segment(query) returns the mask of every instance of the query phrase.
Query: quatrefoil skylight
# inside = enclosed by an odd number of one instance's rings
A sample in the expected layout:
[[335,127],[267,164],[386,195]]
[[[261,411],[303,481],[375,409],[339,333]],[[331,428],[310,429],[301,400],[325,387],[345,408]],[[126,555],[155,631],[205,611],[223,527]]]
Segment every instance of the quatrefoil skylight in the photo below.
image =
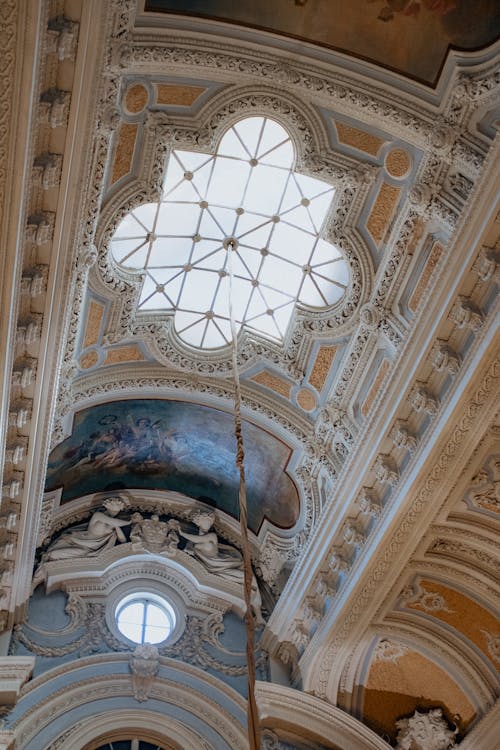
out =
[[348,266],[338,250],[320,236],[335,190],[326,182],[294,172],[294,149],[288,133],[275,121],[266,117],[251,117],[240,121],[225,133],[215,155],[174,149],[169,159],[161,201],[140,206],[122,220],[111,241],[112,252],[116,261],[129,268],[146,272],[138,307],[144,311],[175,311],[175,330],[184,342],[199,348],[216,348],[230,343],[228,255],[230,251],[233,279],[231,298],[238,327],[244,325],[280,341],[284,336],[296,303],[313,308],[327,308],[343,296],[349,281]]

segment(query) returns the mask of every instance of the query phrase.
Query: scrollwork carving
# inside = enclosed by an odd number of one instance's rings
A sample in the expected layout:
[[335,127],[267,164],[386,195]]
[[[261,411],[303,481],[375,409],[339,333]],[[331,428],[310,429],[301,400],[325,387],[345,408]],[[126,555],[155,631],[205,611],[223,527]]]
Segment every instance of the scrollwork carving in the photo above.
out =
[[412,717],[399,720],[395,723],[398,731],[396,750],[449,750],[456,746],[456,737],[459,729],[450,730],[440,708],[436,708],[426,712],[415,711]]

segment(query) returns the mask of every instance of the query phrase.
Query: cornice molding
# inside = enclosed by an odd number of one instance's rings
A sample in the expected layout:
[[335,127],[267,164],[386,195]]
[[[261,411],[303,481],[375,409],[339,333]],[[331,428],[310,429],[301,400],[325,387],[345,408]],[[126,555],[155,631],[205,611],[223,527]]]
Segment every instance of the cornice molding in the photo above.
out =
[[[343,497],[345,510],[344,515],[327,516],[328,508],[323,509],[324,524],[319,523],[319,531],[306,547],[301,558],[301,563],[292,573],[280,603],[275,609],[269,625],[273,632],[281,632],[285,640],[293,640],[289,616],[290,611],[300,613],[300,605],[291,592],[296,590],[303,601],[313,583],[313,576],[324,566],[326,550],[339,545],[338,537],[343,521],[356,512],[352,502],[363,486],[384,494],[384,509],[367,536],[368,545],[373,553],[378,545],[374,562],[381,553],[381,529],[388,526],[390,519],[398,510],[410,477],[415,477],[424,455],[429,455],[434,440],[438,439],[451,413],[451,407],[469,384],[481,359],[496,334],[496,307],[490,308],[487,322],[481,326],[462,366],[460,374],[448,382],[448,392],[436,404],[436,415],[426,423],[427,417],[418,416],[427,431],[425,438],[405,463],[405,470],[398,479],[394,473],[395,484],[388,494],[374,471],[366,475],[366,467],[377,465],[377,444],[372,440],[363,439],[363,435],[380,435],[378,445],[387,445],[387,439],[392,443],[390,425],[396,417],[408,419],[408,414],[400,412],[404,407],[404,393],[412,390],[420,372],[425,372],[422,387],[428,390],[427,379],[432,365],[421,358],[421,351],[432,347],[433,338],[448,324],[445,312],[462,286],[470,283],[467,273],[468,265],[480,251],[482,235],[495,219],[496,205],[488,202],[490,196],[495,194],[496,166],[494,155],[490,154],[482,185],[475,194],[475,205],[482,208],[483,199],[488,206],[486,216],[479,212],[477,220],[479,236],[473,233],[472,225],[468,225],[467,238],[462,234],[457,234],[455,241],[457,247],[467,243],[468,262],[462,255],[455,255],[456,269],[442,267],[442,273],[449,279],[454,273],[454,286],[442,286],[444,295],[433,299],[436,311],[435,326],[431,331],[415,328],[404,347],[406,373],[409,364],[413,363],[411,378],[402,385],[403,369],[399,369],[391,384],[392,391],[398,390],[398,397],[393,400],[386,397],[383,405],[357,437],[356,443],[358,447],[355,457],[358,469],[348,460],[338,478],[335,494]],[[355,578],[353,571],[345,577],[335,606],[330,605],[328,615],[329,620],[347,604],[347,596],[351,596]],[[326,632],[321,622],[311,642],[312,654]],[[358,573],[362,563],[366,566],[367,558],[364,550],[357,562]],[[418,359],[414,359],[408,354],[413,346],[419,352]],[[392,451],[398,466],[401,460],[393,443]],[[383,418],[384,427],[374,425]],[[304,647],[303,632],[300,636],[302,651]],[[426,343],[421,342],[425,335]]]
[[[9,728],[14,731],[17,743],[27,750],[39,750],[42,736],[45,743],[44,748],[49,747],[50,743],[73,726],[75,710],[79,708],[89,717],[94,716],[101,701],[116,698],[134,700],[133,682],[128,665],[130,654],[99,654],[56,668],[33,680],[27,685],[12,717]],[[218,734],[225,747],[243,750],[247,748],[246,728],[243,723],[246,712],[246,703],[234,690],[200,668],[170,659],[159,657],[160,670],[150,687],[149,701],[158,707],[165,722],[165,714],[175,717],[176,709],[181,708]],[[70,679],[71,687],[67,686],[65,677]]]
[[315,741],[337,747],[341,750],[390,750],[388,744],[358,720],[335,706],[328,704],[316,697],[288,687],[260,682],[256,684],[256,696],[261,726],[273,729],[281,728],[293,731],[301,738],[307,730],[307,738],[313,737]]
[[334,637],[316,658],[318,670],[315,674],[308,669],[305,678],[305,687],[322,697],[333,699],[339,668],[332,669],[339,656],[345,639],[355,637],[354,624],[359,622],[361,615],[366,619],[368,602],[373,601],[374,590],[390,568],[400,569],[400,565],[395,564],[396,559],[400,554],[409,533],[414,530],[416,521],[426,509],[443,481],[455,473],[457,468],[461,463],[462,453],[468,442],[471,434],[491,412],[491,406],[496,398],[496,385],[500,377],[500,361],[491,359],[483,370],[483,377],[473,394],[459,411],[459,418],[451,432],[451,436],[442,448],[438,459],[426,473],[426,480],[419,479],[418,485],[422,488],[408,502],[404,518],[393,531],[390,544],[386,544],[368,575],[366,571],[364,577],[367,581],[351,606],[340,627],[336,624]]

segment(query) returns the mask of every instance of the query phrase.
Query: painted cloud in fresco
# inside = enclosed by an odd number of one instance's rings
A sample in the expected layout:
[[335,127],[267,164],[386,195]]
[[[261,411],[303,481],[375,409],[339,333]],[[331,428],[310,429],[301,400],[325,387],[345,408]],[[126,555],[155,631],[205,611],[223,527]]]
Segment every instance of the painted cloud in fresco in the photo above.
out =
[[[234,463],[235,444],[232,415],[212,408],[181,402],[161,400],[130,400],[107,403],[78,412],[75,416],[72,435],[55,448],[50,455],[46,485],[47,492],[62,486],[62,503],[80,496],[109,489],[130,488],[168,489],[211,502],[223,511],[237,517],[239,476]],[[286,470],[291,451],[286,445],[265,431],[244,421],[249,527],[257,532],[264,518],[279,527],[291,527],[299,516],[299,500],[297,491]]]

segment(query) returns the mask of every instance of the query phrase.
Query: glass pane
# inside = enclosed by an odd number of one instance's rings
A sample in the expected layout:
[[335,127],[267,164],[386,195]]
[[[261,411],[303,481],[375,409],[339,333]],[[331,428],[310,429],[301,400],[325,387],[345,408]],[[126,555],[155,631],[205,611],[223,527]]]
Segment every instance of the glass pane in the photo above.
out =
[[171,621],[164,609],[154,603],[148,602],[146,616],[146,622],[148,626],[167,628],[171,628]]
[[256,318],[254,318],[250,321],[248,321],[248,325],[275,339],[281,337],[281,333],[274,320],[272,316],[266,314]]
[[206,210],[204,210],[202,214],[198,232],[202,238],[221,240],[226,236],[225,226],[231,221],[230,227],[235,219],[235,215],[232,211],[230,216],[211,206]]
[[211,309],[219,278],[218,273],[206,272],[194,268],[188,275],[180,299],[179,304],[184,308],[205,313]]
[[207,199],[207,191],[209,182],[213,169],[215,161],[215,157],[211,157],[206,163],[193,172],[193,177],[192,181],[198,193],[202,199]]
[[311,235],[304,232],[299,232],[293,227],[283,222],[281,222],[275,226],[270,245],[270,250],[274,253],[295,263],[301,266],[309,261],[314,246],[315,238]]
[[283,292],[295,298],[299,287],[302,281],[303,273],[302,268],[291,264],[273,256],[268,256],[265,260],[265,272],[261,274],[260,278],[268,283],[276,286]]
[[124,636],[137,643],[142,643],[147,641],[157,643],[166,639],[174,626],[175,620],[175,614],[166,600],[164,606],[158,601],[156,595],[138,594],[136,599],[129,596],[125,598],[125,605],[118,606],[116,621],[119,630]]
[[246,160],[249,160],[249,154],[242,142],[237,136],[235,131],[231,128],[223,137],[221,140],[218,153],[225,156],[231,156]]
[[112,240],[111,244],[113,255],[116,261],[120,263],[120,262],[130,267],[130,261],[128,260],[135,251],[144,244],[146,238],[142,237],[143,238]]
[[178,154],[174,151],[169,159],[163,187],[163,196],[167,197],[172,190],[180,181],[184,179],[184,175],[185,169],[180,162],[181,157],[183,152],[178,152]]
[[156,228],[156,233],[160,235],[191,236],[196,232],[199,215],[201,210],[198,204],[181,204],[163,203],[159,212]]
[[[273,149],[275,149],[285,141],[287,141],[291,147],[288,134],[283,127],[273,120],[266,119],[257,152],[257,158],[259,159]],[[291,166],[293,159],[293,148],[292,146],[288,166]]]
[[120,632],[126,637],[132,641],[136,643],[142,643],[142,625],[132,623],[120,622],[118,625]]
[[144,228],[130,213],[121,221],[117,228],[113,237],[117,239],[133,237],[143,237],[145,233]]
[[246,321],[253,320],[260,316],[267,313],[268,305],[263,295],[262,294],[259,286],[253,290],[249,301],[246,313]]
[[228,236],[232,236],[234,234],[234,230],[238,217],[234,208],[228,208],[211,205],[209,211],[218,228],[218,234],[214,235],[215,237],[219,237],[221,240]]
[[211,204],[224,205],[230,204],[235,207],[239,206],[241,202],[249,173],[251,169],[249,163],[224,157],[220,157],[216,159],[212,175],[207,189],[207,193]]
[[237,123],[234,127],[235,132],[239,135],[243,143],[250,158],[255,157],[258,144],[264,120],[260,117],[251,117]]
[[175,328],[184,341],[194,346],[199,346],[204,331],[206,320],[205,316],[199,313],[195,313],[179,309],[176,313],[175,320]]
[[200,200],[200,195],[196,187],[194,180],[183,179],[177,186],[170,191],[167,197],[168,201],[166,202],[182,202],[184,201],[196,203]]
[[116,260],[126,267],[147,270],[139,305],[142,310],[175,310],[175,329],[183,340],[193,346],[211,348],[225,345],[231,339],[228,322],[228,255],[223,243],[226,238],[235,236],[240,244],[231,257],[234,274],[232,296],[236,319],[274,338],[280,338],[284,335],[298,295],[302,304],[321,308],[335,303],[341,298],[349,282],[349,269],[337,248],[317,236],[331,207],[334,188],[323,181],[293,172],[294,148],[286,130],[274,120],[256,116],[241,121],[225,132],[216,155],[178,150],[171,153],[166,173],[163,203],[139,206],[121,222],[111,242],[111,248]]
[[[335,246],[321,239],[319,239],[316,244],[312,261],[315,265],[332,261],[330,260],[343,257]],[[344,263],[343,259],[341,263]]]
[[318,289],[313,282],[310,275],[305,275],[304,278],[302,288],[300,294],[300,302],[307,306],[316,307],[321,307],[325,305],[325,303]]
[[142,623],[143,616],[144,610],[144,602],[134,602],[124,606],[119,612],[118,617],[118,623]]
[[133,214],[136,219],[142,226],[146,232],[151,232],[153,229],[158,207],[157,204],[145,204],[134,209]]
[[114,740],[110,745],[110,747],[114,750],[131,750],[131,741],[129,740]]
[[150,626],[146,626],[145,631],[144,642],[154,644],[159,643],[167,638],[169,634],[169,628],[157,628]]
[[260,269],[262,264],[263,258],[259,250],[247,247],[245,244],[240,244],[235,255],[237,255],[241,262],[247,270],[246,275],[250,278],[257,278]]
[[259,158],[259,163],[265,165],[271,165],[285,168],[290,167],[293,162],[294,152],[293,147],[290,141],[287,141]]
[[311,219],[310,213],[306,207],[300,205],[286,212],[282,212],[281,217],[283,222],[289,223],[291,225],[305,231],[316,234],[314,225]]
[[280,208],[280,214],[282,214],[290,209],[300,205],[303,197],[295,180],[293,174],[289,174],[286,186]]
[[239,240],[240,244],[248,245],[259,250],[268,247],[269,241],[274,224],[261,216],[256,216],[252,214],[246,214],[240,218],[245,220],[245,222],[241,221],[239,224],[237,237]]
[[177,150],[173,152],[180,163],[183,172],[188,171],[195,173],[202,165],[205,165],[214,158],[204,153],[200,153]]
[[315,230],[318,233],[321,229],[331,204],[334,193],[333,189],[320,194],[316,197],[311,199],[308,207],[309,213],[314,224]]
[[143,244],[136,250],[130,253],[122,262],[126,267],[134,269],[140,269],[145,267],[147,261],[149,250],[149,243],[143,241]]
[[288,172],[272,167],[258,165],[252,171],[245,197],[244,205],[246,209],[269,216],[273,215],[278,211],[283,193],[287,184],[288,176]]
[[226,256],[226,252],[222,245],[221,241],[202,240],[200,242],[194,243],[190,263],[193,265],[219,269],[224,267]]
[[185,280],[185,273],[180,273],[172,279],[167,283],[165,285],[164,292],[167,297],[169,301],[168,304],[173,307],[177,307],[179,303],[179,297],[183,284]]

